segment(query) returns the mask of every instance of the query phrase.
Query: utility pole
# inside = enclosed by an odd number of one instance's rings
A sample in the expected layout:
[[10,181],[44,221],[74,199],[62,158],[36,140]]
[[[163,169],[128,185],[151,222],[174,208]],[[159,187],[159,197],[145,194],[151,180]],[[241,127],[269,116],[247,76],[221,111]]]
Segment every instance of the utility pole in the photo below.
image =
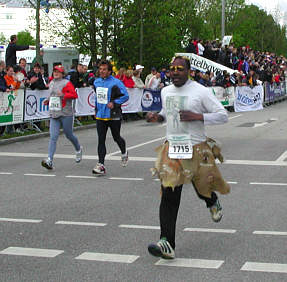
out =
[[142,64],[143,56],[143,15],[144,11],[142,3],[142,0],[140,0],[140,49],[139,54],[140,52],[139,57],[139,64]]
[[225,0],[222,0],[222,10],[221,25],[221,33],[222,41],[225,35]]
[[36,61],[39,62],[40,62],[40,2],[42,1],[38,0],[37,0],[36,5]]

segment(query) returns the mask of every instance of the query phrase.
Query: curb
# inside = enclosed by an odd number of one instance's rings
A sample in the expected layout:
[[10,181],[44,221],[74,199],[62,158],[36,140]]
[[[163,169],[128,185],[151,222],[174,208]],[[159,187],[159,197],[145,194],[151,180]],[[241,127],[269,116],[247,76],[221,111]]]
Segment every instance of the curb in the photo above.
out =
[[[40,132],[42,133],[37,133],[29,135],[13,137],[13,138],[6,139],[0,140],[0,146],[3,145],[10,144],[23,141],[31,140],[49,136],[49,132]],[[94,124],[84,125],[75,127],[74,126],[73,131],[78,131],[86,129],[94,128],[96,127],[96,123]],[[60,134],[62,134],[64,132],[61,130]]]

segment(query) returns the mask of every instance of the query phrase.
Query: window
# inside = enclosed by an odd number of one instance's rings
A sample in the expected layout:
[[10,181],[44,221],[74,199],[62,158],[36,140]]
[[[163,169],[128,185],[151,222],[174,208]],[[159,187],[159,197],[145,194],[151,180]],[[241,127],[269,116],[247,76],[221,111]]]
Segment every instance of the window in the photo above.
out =
[[12,14],[6,14],[6,19],[12,19]]

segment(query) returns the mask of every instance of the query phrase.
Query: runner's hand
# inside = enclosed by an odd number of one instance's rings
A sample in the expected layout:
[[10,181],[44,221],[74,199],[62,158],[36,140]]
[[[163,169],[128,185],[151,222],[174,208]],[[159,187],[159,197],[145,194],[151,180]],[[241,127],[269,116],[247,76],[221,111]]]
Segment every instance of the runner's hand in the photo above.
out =
[[149,112],[146,114],[146,121],[149,122],[157,122],[158,118],[158,114],[157,113]]
[[113,102],[109,102],[107,105],[107,106],[109,109],[113,109],[114,107],[114,103]]
[[190,121],[199,120],[203,121],[203,116],[202,114],[194,113],[195,112],[181,110],[180,112],[179,110],[180,117],[180,121]]

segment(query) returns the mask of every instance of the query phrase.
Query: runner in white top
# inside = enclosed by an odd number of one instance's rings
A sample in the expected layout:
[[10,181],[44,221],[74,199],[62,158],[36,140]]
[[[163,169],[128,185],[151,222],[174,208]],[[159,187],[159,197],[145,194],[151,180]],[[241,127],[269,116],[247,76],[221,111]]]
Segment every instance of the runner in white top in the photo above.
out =
[[[221,124],[228,121],[228,116],[225,109],[212,93],[208,89],[196,82],[189,80],[190,64],[189,60],[179,56],[174,59],[170,66],[171,76],[173,84],[162,89],[161,95],[162,99],[162,109],[160,113],[148,113],[146,118],[148,122],[161,122],[166,120],[167,124],[166,136],[168,141],[168,162],[171,159],[194,161],[199,160],[200,168],[203,161],[198,159],[204,154],[203,148],[209,149],[205,132],[205,125],[216,124]],[[180,204],[181,193],[183,184],[173,187],[165,187],[162,183],[161,187],[162,195],[160,207],[160,222],[161,230],[160,241],[155,244],[150,244],[148,248],[149,252],[153,255],[167,259],[171,259],[175,257],[174,249],[175,247],[175,232],[178,209]],[[207,206],[210,210],[213,221],[218,222],[222,219],[222,210],[215,192],[211,192],[211,197],[207,197],[200,194],[201,190],[198,179],[192,179],[191,181],[199,198],[205,201]],[[226,193],[229,193],[228,184],[227,185]],[[205,174],[201,173],[198,178],[202,177]],[[214,162],[209,166],[216,166]],[[222,180],[220,173],[217,176]]]

